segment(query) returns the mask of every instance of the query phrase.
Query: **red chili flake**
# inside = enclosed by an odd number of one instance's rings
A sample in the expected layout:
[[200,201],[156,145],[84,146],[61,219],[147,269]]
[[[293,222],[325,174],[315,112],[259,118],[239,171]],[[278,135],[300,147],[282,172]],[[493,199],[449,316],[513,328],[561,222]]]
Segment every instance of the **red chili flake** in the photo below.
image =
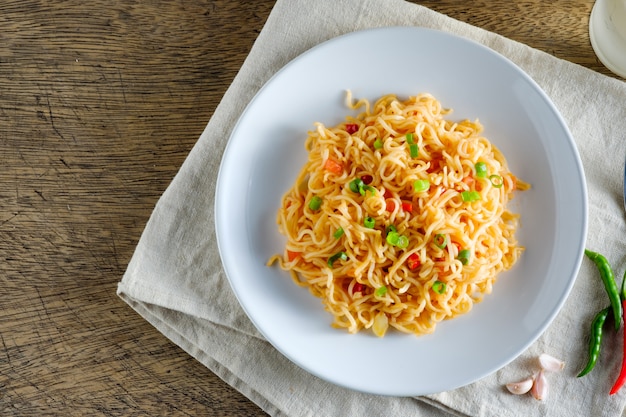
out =
[[370,175],[367,174],[360,177],[360,178],[363,182],[363,183],[367,185],[371,183],[373,181],[373,177]]
[[358,131],[358,127],[359,128],[357,124],[346,124],[345,129],[346,127],[346,131],[350,134],[352,134]]

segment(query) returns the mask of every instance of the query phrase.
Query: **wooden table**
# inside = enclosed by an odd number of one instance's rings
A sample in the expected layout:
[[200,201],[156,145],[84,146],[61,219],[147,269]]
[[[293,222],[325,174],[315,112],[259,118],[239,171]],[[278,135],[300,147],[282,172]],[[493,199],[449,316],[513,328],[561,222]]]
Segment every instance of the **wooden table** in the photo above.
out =
[[[82,1],[6,0],[0,3],[0,255],[0,414],[4,416],[59,415],[166,415],[257,416],[265,413],[150,326],[116,296],[115,291],[153,207],[186,157],[245,59],[275,1],[167,1],[102,0]],[[611,76],[597,60],[588,41],[588,21],[593,0],[562,0],[490,1],[433,0],[417,2],[455,18],[495,32]]]

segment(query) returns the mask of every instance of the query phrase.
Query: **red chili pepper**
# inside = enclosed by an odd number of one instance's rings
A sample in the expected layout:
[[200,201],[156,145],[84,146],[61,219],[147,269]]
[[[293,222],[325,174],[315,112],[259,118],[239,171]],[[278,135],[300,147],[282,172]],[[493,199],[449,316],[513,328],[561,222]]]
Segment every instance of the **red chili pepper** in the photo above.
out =
[[413,207],[411,202],[403,201],[401,207],[403,211],[411,213],[413,211]]
[[301,254],[302,253],[298,252],[287,250],[287,254],[289,262],[290,262],[294,260],[300,256]]
[[626,382],[626,289],[625,285],[626,281],[626,272],[625,272],[621,287],[620,294],[622,305],[622,313],[624,320],[625,326],[623,330],[623,343],[622,364],[620,373],[618,377],[610,391],[610,395],[617,393]]
[[346,127],[346,131],[350,134],[352,134],[358,131],[358,125],[356,124],[346,124],[345,129]]
[[407,265],[411,271],[419,267],[421,263],[420,260],[419,255],[416,253],[412,253],[407,259]]

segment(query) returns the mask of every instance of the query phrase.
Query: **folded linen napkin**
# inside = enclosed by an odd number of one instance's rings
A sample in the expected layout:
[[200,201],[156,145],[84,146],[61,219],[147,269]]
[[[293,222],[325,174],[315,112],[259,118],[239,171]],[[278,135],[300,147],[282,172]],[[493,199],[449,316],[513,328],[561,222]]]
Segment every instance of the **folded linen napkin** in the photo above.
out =
[[[118,288],[118,295],[166,336],[270,414],[276,416],[353,416],[374,415],[397,416],[523,416],[620,415],[626,404],[626,390],[610,398],[607,394],[620,368],[621,337],[607,337],[599,368],[584,378],[575,378],[587,358],[586,340],[592,315],[606,305],[606,296],[591,262],[584,261],[573,289],[563,308],[546,332],[523,354],[503,369],[468,386],[451,391],[415,398],[384,397],[355,392],[320,380],[290,362],[265,341],[243,312],[230,288],[218,254],[214,224],[214,193],[221,156],[233,127],[246,105],[269,78],[292,59],[319,43],[348,32],[373,27],[407,25],[439,29],[482,43],[512,60],[532,77],[546,92],[560,111],[573,134],[586,172],[589,198],[589,233],[587,247],[601,252],[622,272],[626,266],[626,227],[621,200],[621,182],[626,132],[626,83],[602,75],[497,35],[450,18],[423,7],[400,0],[278,0],[242,68],[178,173],[157,204]],[[527,376],[535,368],[534,359],[544,351],[567,361],[565,372],[549,375],[550,395],[541,403],[528,396],[513,396],[503,388],[504,384]]]

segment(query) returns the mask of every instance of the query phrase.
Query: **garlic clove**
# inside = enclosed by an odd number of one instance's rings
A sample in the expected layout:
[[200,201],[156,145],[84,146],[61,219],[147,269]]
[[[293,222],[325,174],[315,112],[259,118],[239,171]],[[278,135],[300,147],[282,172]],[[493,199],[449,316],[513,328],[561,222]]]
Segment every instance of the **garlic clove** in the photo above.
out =
[[540,401],[546,398],[548,391],[548,386],[547,379],[545,376],[544,370],[540,370],[535,377],[534,380],[531,391],[531,395],[536,399]]
[[506,384],[506,388],[513,394],[517,395],[521,395],[526,393],[530,391],[532,387],[534,382],[533,378],[528,378],[528,379],[517,382],[510,383]]
[[544,353],[539,356],[539,362],[542,369],[546,371],[553,372],[558,372],[564,369],[565,366],[565,362],[550,355],[545,353]]

